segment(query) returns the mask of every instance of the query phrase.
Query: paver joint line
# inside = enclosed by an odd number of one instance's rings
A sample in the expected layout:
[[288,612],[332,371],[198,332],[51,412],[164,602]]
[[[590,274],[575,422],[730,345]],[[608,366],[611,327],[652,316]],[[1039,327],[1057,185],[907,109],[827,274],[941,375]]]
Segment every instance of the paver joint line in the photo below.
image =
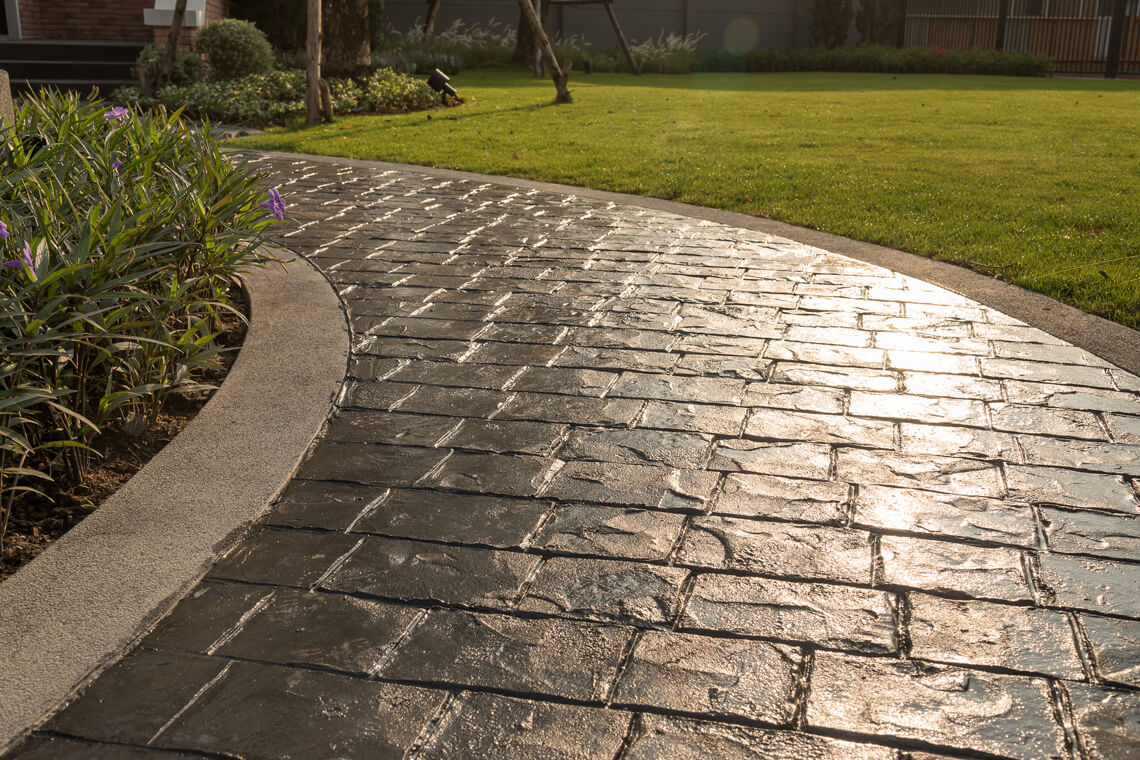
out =
[[934,285],[747,224],[555,187],[365,162],[255,155],[291,205],[282,239],[328,275],[346,307],[352,340],[346,381],[333,416],[258,530],[231,551],[157,628],[10,757],[82,757],[117,746],[236,756],[587,758],[815,757],[827,759],[962,756],[1015,759],[1127,757],[1140,743],[1140,378],[1005,314]]

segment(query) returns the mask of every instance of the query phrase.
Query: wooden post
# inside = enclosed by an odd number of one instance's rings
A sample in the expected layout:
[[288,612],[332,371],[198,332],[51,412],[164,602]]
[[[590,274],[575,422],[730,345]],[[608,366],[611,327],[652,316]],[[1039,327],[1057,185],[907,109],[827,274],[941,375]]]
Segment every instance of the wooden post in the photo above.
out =
[[321,0],[307,0],[306,80],[306,104],[307,124],[311,126],[320,123],[321,119],[320,72],[320,62],[322,46]]
[[627,41],[623,33],[612,5],[612,0],[605,0],[604,5],[608,14],[621,47],[635,75],[640,74],[640,67],[637,63],[634,57]]
[[1107,54],[1105,79],[1115,79],[1118,73],[1127,5],[1126,0],[1116,0],[1113,6],[1113,15],[1111,23]]
[[999,0],[998,17],[995,46],[995,50],[999,52],[1003,51],[1005,47],[1006,30],[1009,12],[1009,0]]
[[435,20],[442,0],[428,0],[428,9],[423,31],[423,45],[426,47],[430,41],[433,31]]
[[176,0],[164,55],[161,68],[155,81],[154,90],[158,90],[170,81],[181,35],[188,0]]
[[530,0],[518,0],[523,16],[538,42],[545,63],[550,70],[557,92],[555,103],[572,103],[572,97],[567,87],[568,73],[559,66],[550,43],[533,5]]

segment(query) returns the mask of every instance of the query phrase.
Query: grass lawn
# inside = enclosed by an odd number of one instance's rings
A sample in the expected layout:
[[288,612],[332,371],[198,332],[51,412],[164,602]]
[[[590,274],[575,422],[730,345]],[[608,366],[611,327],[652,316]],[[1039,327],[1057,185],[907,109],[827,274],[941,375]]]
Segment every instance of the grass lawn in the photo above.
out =
[[1140,82],[925,75],[829,74],[573,75],[574,105],[553,106],[553,85],[520,72],[473,71],[452,78],[466,104],[443,112],[345,118],[325,127],[284,129],[238,142],[248,147],[404,162],[545,180],[676,200],[767,217],[901,249],[968,266],[1140,329]]

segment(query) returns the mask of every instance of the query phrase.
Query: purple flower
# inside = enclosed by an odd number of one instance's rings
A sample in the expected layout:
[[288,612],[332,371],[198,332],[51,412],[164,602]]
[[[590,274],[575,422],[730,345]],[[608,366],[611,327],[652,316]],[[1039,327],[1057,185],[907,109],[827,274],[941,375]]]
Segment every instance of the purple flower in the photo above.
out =
[[123,162],[116,157],[111,165],[113,170],[115,174],[118,174],[119,172],[124,166]]
[[4,222],[0,221],[0,239],[6,239],[10,237],[10,234],[7,226]]
[[129,115],[129,110],[124,107],[113,107],[104,113],[104,118],[109,121],[111,120],[120,121],[128,117]]
[[22,259],[3,262],[0,266],[7,268],[25,268],[30,275],[33,281],[37,280],[34,268],[34,259],[29,244],[25,242],[24,247],[24,251]]
[[271,216],[278,221],[283,221],[286,205],[277,188],[271,188],[268,192],[268,200],[260,204],[260,206],[269,209]]

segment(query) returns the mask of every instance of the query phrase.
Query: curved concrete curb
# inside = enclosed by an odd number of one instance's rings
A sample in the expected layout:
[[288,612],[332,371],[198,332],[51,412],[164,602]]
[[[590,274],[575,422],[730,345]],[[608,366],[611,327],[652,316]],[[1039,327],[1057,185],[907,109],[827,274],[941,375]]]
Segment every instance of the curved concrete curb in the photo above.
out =
[[652,198],[516,178],[386,162],[302,154],[248,150],[248,152],[296,160],[300,159],[416,172],[451,179],[462,179],[574,195],[656,210],[770,234],[870,263],[934,284],[995,309],[1084,349],[1135,374],[1140,374],[1140,332],[1079,310],[1047,297],[949,263],[937,261],[902,251],[754,216]]
[[0,751],[46,715],[92,674],[132,643],[202,576],[218,557],[263,510],[289,477],[328,416],[346,372],[349,343],[347,322],[336,294],[321,274],[309,263],[298,258],[282,267],[274,264],[246,275],[251,295],[251,325],[239,357],[220,389],[189,425],[106,503],[32,562],[0,585]]

